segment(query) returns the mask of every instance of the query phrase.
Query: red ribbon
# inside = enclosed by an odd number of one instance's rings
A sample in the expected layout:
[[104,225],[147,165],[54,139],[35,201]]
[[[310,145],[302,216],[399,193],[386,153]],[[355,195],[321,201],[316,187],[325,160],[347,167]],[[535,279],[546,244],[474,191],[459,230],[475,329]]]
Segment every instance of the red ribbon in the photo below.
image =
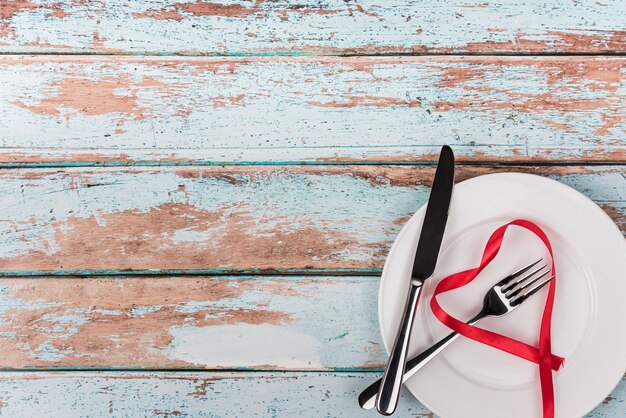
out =
[[[463,336],[504,351],[539,365],[544,418],[550,418],[554,417],[554,396],[552,370],[558,370],[563,363],[564,359],[551,353],[551,318],[553,309],[556,286],[556,273],[551,244],[545,233],[535,224],[526,220],[515,220],[496,229],[489,239],[484,249],[481,261],[478,267],[450,275],[439,282],[436,287],[430,302],[431,308],[434,314],[442,323]],[[537,348],[514,339],[474,326],[469,325],[453,317],[443,310],[437,300],[437,295],[463,286],[473,281],[482,270],[495,258],[501,247],[505,232],[510,225],[522,227],[534,233],[543,243],[549,251],[552,261],[552,273],[555,277],[549,284],[547,297],[540,327],[539,344]]]

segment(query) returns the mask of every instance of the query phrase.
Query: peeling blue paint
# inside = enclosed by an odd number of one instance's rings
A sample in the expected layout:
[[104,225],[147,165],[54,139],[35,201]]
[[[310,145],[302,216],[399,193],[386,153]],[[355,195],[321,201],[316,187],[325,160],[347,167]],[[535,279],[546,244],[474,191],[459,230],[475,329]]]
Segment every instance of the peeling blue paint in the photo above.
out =
[[135,306],[129,311],[128,316],[141,316],[160,311],[162,308],[162,306]]
[[[166,411],[176,416],[212,417],[229,416],[268,416],[268,412],[282,417],[301,416],[334,417],[363,417],[363,412],[355,401],[361,390],[369,384],[374,377],[371,373],[348,372],[336,373],[228,372],[157,372],[76,372],[69,373],[22,372],[18,373],[5,372],[0,375],[0,397],[3,402],[2,413],[11,416],[23,416],[26,410],[31,416],[57,416],[59,411],[71,416],[107,417],[112,416],[155,416],[157,411]],[[613,399],[600,405],[585,418],[623,418],[626,383],[624,378],[611,395]],[[403,390],[397,412],[398,416],[426,417],[431,415],[429,410]]]

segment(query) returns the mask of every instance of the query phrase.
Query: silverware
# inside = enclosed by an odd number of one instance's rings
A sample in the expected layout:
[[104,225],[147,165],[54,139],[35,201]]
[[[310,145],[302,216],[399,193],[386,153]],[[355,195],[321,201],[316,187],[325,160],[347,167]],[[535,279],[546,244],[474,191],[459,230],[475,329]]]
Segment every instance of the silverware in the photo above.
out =
[[[550,272],[546,264],[532,271],[523,277],[517,278],[540,263],[543,259],[539,259],[506,277],[491,288],[484,297],[483,307],[481,311],[467,323],[473,325],[485,317],[490,316],[501,316],[513,310],[531,296],[537,292],[552,280],[554,276],[544,279]],[[402,381],[405,382],[460,335],[453,332],[423,352],[408,361]],[[374,408],[377,391],[382,379],[379,379],[362,392],[358,397],[361,408],[368,409]]]
[[376,405],[378,412],[384,415],[390,415],[395,411],[401,389],[410,338],[410,333],[414,319],[421,289],[425,280],[432,276],[435,268],[448,216],[449,207],[454,183],[454,156],[452,150],[449,146],[443,146],[440,155],[415,255],[410,282],[410,288],[404,308],[402,317],[393,348],[390,353],[390,357],[377,394]]

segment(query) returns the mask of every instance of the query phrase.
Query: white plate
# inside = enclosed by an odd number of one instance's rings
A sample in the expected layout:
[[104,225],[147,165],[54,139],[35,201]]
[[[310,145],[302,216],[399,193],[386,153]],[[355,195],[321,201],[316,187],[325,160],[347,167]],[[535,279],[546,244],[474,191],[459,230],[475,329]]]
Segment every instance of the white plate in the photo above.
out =
[[[533,221],[545,231],[553,246],[558,280],[552,324],[552,353],[565,357],[565,364],[554,376],[556,417],[581,417],[604,400],[620,380],[626,368],[626,338],[623,322],[626,317],[626,242],[618,228],[602,210],[582,194],[556,181],[528,174],[507,173],[482,176],[456,184],[448,222],[435,275],[425,283],[409,350],[414,356],[450,332],[430,311],[429,301],[436,282],[449,274],[477,266],[487,239],[497,227],[517,218]],[[461,336],[406,383],[409,390],[426,406],[440,417],[524,417],[541,417],[542,410],[538,367],[534,364]],[[438,298],[443,308],[459,319],[468,319],[480,310],[484,293],[499,280],[518,268],[542,256],[550,259],[542,243],[530,232],[512,225],[507,231],[499,254],[474,282],[462,288],[443,294]],[[399,322],[407,291],[414,253],[425,210],[424,205],[405,225],[391,248],[382,275],[379,296],[379,318],[385,348],[389,351]],[[501,318],[486,318],[477,325],[534,345],[538,344],[539,326],[547,290],[544,289],[516,310]]]

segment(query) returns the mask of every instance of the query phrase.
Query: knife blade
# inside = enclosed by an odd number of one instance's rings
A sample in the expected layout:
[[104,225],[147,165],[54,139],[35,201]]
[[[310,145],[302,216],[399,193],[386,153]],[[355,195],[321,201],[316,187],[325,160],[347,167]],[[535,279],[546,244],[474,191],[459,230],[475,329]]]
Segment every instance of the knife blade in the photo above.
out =
[[399,397],[404,373],[410,339],[410,332],[413,324],[422,287],[424,281],[431,277],[435,269],[441,244],[445,230],[454,183],[454,155],[452,149],[446,145],[442,147],[418,242],[413,264],[409,291],[394,345],[376,397],[376,405],[378,412],[384,415],[391,415],[395,411]]

